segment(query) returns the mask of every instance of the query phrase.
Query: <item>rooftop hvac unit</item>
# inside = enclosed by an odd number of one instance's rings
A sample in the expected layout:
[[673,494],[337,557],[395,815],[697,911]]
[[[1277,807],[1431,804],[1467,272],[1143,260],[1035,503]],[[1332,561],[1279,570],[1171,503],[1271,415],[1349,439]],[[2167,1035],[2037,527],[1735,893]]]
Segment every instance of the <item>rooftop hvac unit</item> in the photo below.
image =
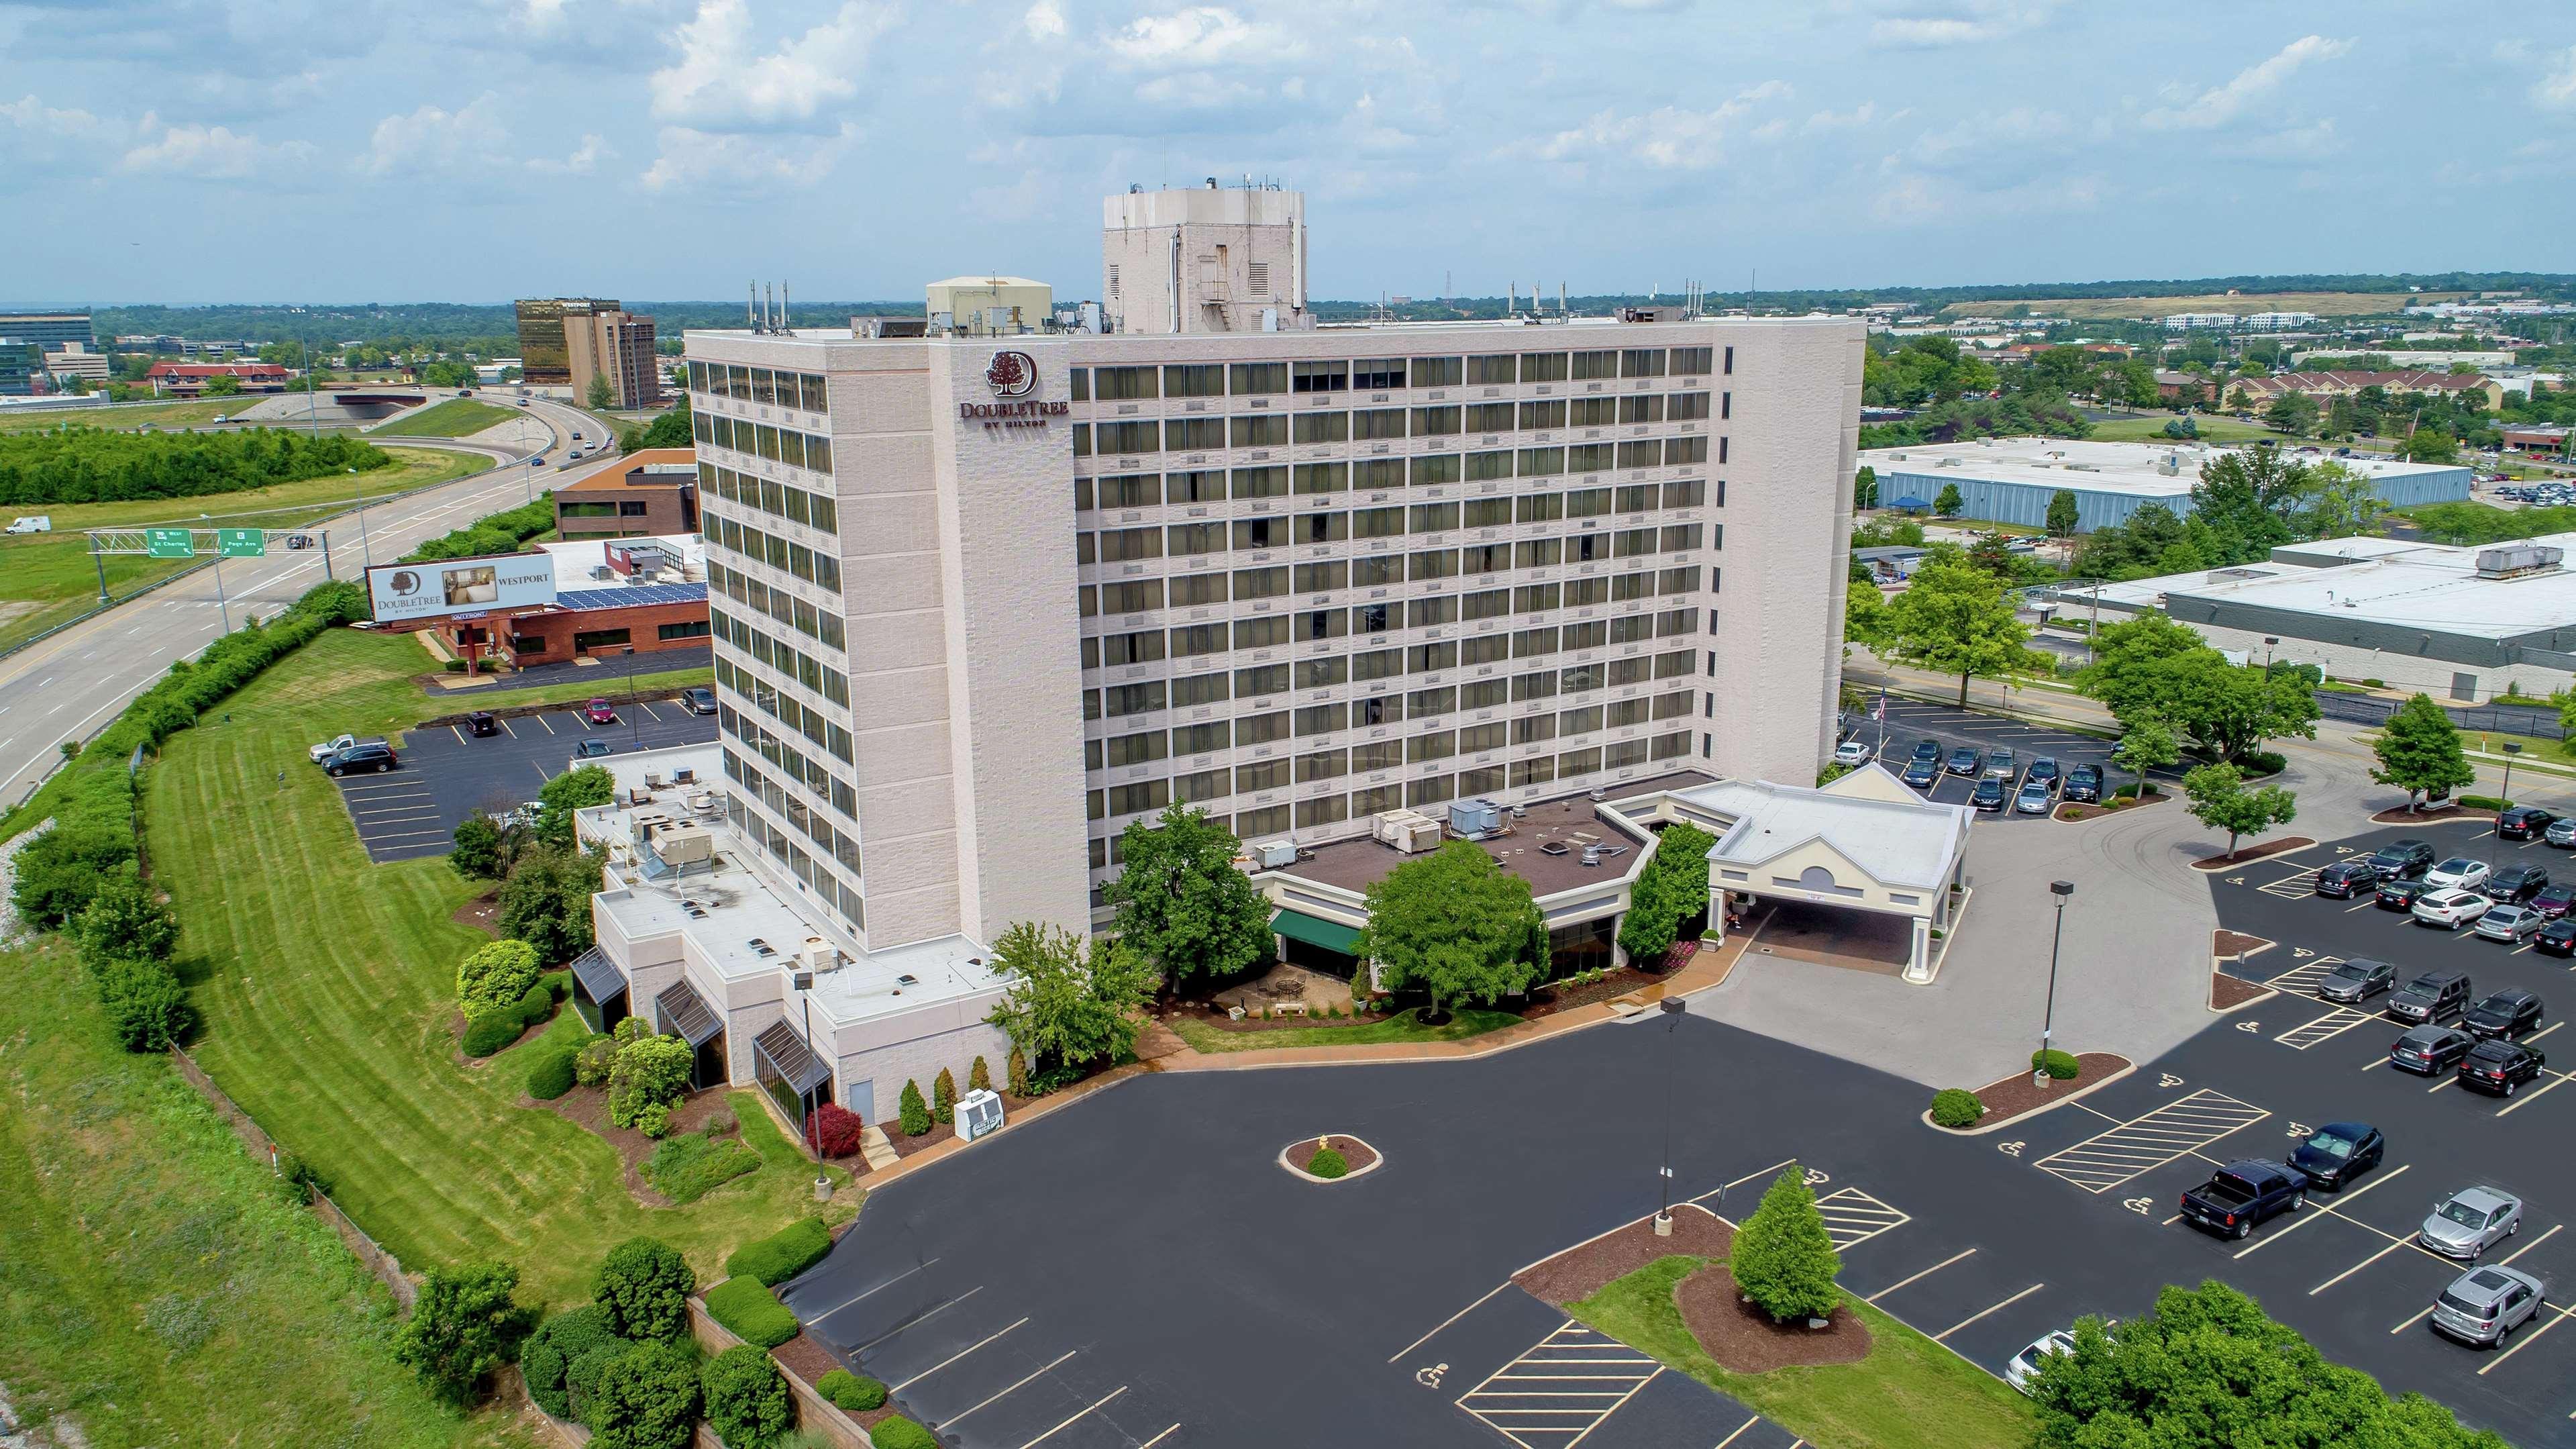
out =
[[1420,853],[1438,848],[1442,837],[1442,828],[1439,822],[1416,811],[1405,809],[1385,812],[1373,817],[1372,831],[1374,838],[1406,854]]
[[2476,556],[2476,570],[2481,578],[2502,578],[2557,568],[2563,559],[2563,550],[2556,547],[2533,544],[2516,544],[2483,549]]
[[647,807],[634,810],[630,818],[630,840],[639,845],[648,842],[652,833],[673,823],[673,817],[666,811],[658,808]]
[[589,572],[590,577],[595,581],[610,581],[617,576],[615,570],[604,564],[592,566]]
[[1496,801],[1479,798],[1452,802],[1448,809],[1450,833],[1465,839],[1481,839],[1500,831],[1502,818],[1502,808]]
[[670,825],[658,830],[648,843],[654,853],[664,864],[676,869],[712,863],[714,854],[714,837],[711,832],[693,825]]
[[802,969],[819,973],[837,969],[840,963],[840,953],[820,936],[808,936],[802,941],[798,954],[798,963]]
[[1283,868],[1294,864],[1296,857],[1296,848],[1293,843],[1282,841],[1261,842],[1250,847],[1250,852],[1257,868],[1267,870]]

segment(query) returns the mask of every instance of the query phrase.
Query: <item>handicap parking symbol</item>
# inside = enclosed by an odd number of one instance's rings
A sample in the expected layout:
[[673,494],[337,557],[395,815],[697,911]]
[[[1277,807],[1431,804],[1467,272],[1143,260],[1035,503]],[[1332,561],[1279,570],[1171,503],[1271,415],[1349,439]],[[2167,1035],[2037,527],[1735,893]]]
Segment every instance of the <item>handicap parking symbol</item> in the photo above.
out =
[[1809,1168],[1804,1171],[1804,1182],[1811,1187],[1823,1184],[1830,1180],[1828,1173],[1818,1169]]
[[2304,1123],[2292,1122],[2287,1125],[2286,1136],[2303,1138],[2312,1134],[2312,1129]]
[[2144,1196],[2123,1199],[2123,1206],[2140,1215],[2152,1215],[2152,1206],[2154,1199]]
[[2160,1086],[2168,1089],[2182,1085],[2184,1080],[2181,1076],[2163,1072],[2160,1076]]
[[1444,1362],[1416,1370],[1415,1376],[1418,1382],[1427,1387],[1435,1389],[1441,1387],[1441,1381],[1449,1366]]
[[2236,1029],[2241,1032],[2254,1033],[2259,1033],[2261,1023],[2251,1020],[2236,1022]]
[[1998,1150],[2003,1153],[2017,1158],[2021,1155],[2025,1145],[2024,1141],[2014,1140],[1997,1144]]

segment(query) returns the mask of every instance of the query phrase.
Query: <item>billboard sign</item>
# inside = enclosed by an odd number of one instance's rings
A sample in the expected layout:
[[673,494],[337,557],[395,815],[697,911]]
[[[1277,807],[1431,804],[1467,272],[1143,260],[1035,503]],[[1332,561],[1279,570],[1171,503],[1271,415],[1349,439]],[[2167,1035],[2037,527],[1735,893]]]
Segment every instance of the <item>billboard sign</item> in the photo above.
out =
[[381,623],[413,622],[500,609],[545,607],[557,598],[553,557],[543,552],[376,566],[367,570],[369,595],[375,619]]

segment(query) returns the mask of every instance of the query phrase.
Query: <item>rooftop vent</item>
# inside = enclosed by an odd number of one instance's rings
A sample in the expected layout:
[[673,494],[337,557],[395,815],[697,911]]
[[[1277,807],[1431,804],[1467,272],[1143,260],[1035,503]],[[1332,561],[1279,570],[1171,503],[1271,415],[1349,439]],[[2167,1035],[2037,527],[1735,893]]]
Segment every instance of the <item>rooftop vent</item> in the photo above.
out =
[[2561,564],[2564,551],[2557,547],[2533,544],[2517,544],[2483,549],[2476,556],[2477,577],[2488,579],[2504,579],[2557,571]]

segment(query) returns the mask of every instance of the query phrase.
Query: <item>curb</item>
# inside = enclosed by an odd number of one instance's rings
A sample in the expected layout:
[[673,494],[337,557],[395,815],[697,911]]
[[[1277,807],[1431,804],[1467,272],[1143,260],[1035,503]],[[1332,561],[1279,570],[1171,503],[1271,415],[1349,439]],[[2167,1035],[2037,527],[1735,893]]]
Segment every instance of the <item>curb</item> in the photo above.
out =
[[2306,839],[2303,844],[2291,845],[2282,842],[2277,849],[2268,850],[2256,855],[2229,860],[2218,858],[2190,863],[2190,868],[2212,875],[2225,870],[2237,869],[2296,854],[2316,847],[2320,842]]
[[[1351,1181],[1367,1176],[1385,1165],[1386,1159],[1381,1151],[1353,1133],[1321,1133],[1315,1138],[1302,1138],[1281,1148],[1276,1159],[1278,1165],[1296,1177],[1313,1184],[1329,1186]],[[1349,1171],[1339,1178],[1324,1178],[1308,1172],[1290,1160],[1290,1151],[1294,1148],[1329,1137],[1339,1137],[1367,1148],[1372,1155],[1372,1160],[1367,1166]]]
[[2129,1065],[2095,1082],[2039,1107],[2006,1118],[1995,1123],[1962,1129],[1945,1128],[1931,1121],[1928,1107],[1917,1119],[1937,1133],[1946,1137],[1968,1138],[1981,1136],[2013,1125],[2030,1121],[2058,1108],[2071,1104],[2136,1072],[2139,1067],[2132,1061]]

